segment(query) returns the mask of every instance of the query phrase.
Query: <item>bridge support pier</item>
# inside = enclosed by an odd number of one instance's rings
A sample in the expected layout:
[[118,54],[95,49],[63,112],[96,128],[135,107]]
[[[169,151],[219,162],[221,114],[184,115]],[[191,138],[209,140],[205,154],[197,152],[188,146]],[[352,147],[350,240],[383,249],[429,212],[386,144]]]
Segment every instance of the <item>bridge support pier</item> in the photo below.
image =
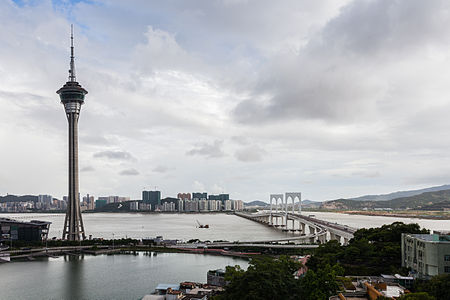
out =
[[336,234],[335,233],[335,238],[339,243],[340,245],[341,241],[341,236]]
[[318,238],[319,242],[322,244],[326,243],[326,236],[324,233],[322,236],[321,234]]
[[305,230],[306,228],[306,224],[302,223],[299,221],[299,227],[301,234],[306,234]]
[[348,243],[349,239],[345,237],[344,238],[344,246],[348,245]]

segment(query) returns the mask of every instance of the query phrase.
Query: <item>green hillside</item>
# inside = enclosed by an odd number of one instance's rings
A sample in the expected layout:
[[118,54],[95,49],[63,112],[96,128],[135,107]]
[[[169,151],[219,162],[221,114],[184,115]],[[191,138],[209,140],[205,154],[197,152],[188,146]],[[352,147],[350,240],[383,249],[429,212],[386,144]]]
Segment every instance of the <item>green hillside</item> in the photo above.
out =
[[366,208],[368,209],[383,208],[399,209],[406,210],[404,209],[419,210],[443,210],[449,206],[450,200],[450,190],[440,190],[442,191],[427,192],[417,195],[407,197],[403,197],[384,201],[358,201],[346,199],[341,199],[324,202],[321,207],[325,209],[359,210]]

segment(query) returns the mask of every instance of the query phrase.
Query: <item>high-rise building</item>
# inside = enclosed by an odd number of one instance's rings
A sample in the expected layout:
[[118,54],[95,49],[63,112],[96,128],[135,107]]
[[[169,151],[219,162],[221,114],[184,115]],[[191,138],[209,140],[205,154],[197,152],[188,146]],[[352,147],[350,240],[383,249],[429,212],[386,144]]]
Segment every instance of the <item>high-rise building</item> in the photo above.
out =
[[99,197],[99,199],[95,201],[95,208],[97,209],[102,207],[106,205],[107,205],[107,200],[101,199],[100,198],[102,197]]
[[[183,199],[179,199],[178,202],[178,210],[179,212],[183,212],[184,210],[184,201]],[[189,201],[188,199],[187,201]]]
[[95,206],[94,196],[90,196],[88,193],[87,195],[83,197],[82,206],[86,207],[87,210],[94,210]]
[[231,211],[232,209],[232,200],[225,200],[224,203],[224,210],[227,211]]
[[107,204],[114,203],[116,203],[130,201],[130,197],[112,196],[101,196],[103,197],[98,197],[99,200],[105,200]]
[[178,199],[187,200],[191,200],[191,194],[189,193],[178,193],[177,197]]
[[53,198],[51,195],[38,195],[38,201],[41,203],[46,203],[50,204],[52,202]]
[[195,193],[192,193],[192,199],[196,199],[198,200],[203,199],[207,199],[208,197],[206,192],[201,193],[197,192],[193,192]]
[[156,209],[160,208],[161,204],[161,192],[159,191],[143,191],[142,194],[142,198],[143,202],[147,204],[151,204],[152,210],[156,210]]
[[185,200],[184,203],[184,211],[187,212],[198,212],[199,210],[199,200],[194,199],[192,200]]
[[85,233],[81,213],[79,197],[79,184],[78,161],[78,122],[81,106],[84,102],[85,95],[88,93],[76,80],[74,58],[73,35],[73,28],[72,26],[71,39],[71,51],[69,75],[68,81],[56,92],[59,94],[61,102],[64,106],[66,116],[68,120],[69,150],[69,170],[68,174],[69,182],[68,204],[65,218],[62,238],[71,241],[85,239]]
[[161,207],[161,210],[165,212],[172,212],[176,211],[176,206],[174,202],[164,202]]
[[139,209],[139,202],[137,201],[131,201],[130,204],[130,210],[133,211],[138,211]]
[[200,211],[207,211],[208,209],[208,203],[206,199],[202,199],[198,201],[198,207]]
[[209,195],[208,198],[210,200],[218,200],[222,201],[222,204],[225,200],[229,200],[229,194],[221,194],[217,195]]

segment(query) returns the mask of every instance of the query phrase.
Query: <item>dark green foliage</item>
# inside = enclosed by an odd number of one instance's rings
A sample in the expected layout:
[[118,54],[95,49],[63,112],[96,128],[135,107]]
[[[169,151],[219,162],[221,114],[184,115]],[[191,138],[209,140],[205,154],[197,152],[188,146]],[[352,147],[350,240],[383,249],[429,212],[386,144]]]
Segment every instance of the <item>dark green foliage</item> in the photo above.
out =
[[226,275],[225,279],[230,282],[224,294],[220,295],[218,299],[240,299],[244,300],[257,299],[296,299],[292,295],[298,294],[300,287],[297,280],[294,278],[293,274],[301,265],[284,256],[277,259],[267,257],[254,259],[251,261],[247,271],[242,270],[239,266],[232,267],[228,266],[226,269]]
[[395,222],[378,228],[360,229],[354,234],[354,238],[350,241],[348,246],[342,246],[336,241],[330,241],[326,244],[320,245],[312,259],[307,264],[312,270],[317,270],[318,265],[341,263],[345,270],[345,274],[352,275],[378,275],[381,273],[397,273],[404,274],[405,270],[401,268],[401,233],[430,233],[425,229],[420,229],[419,224],[405,224],[401,222]]
[[423,280],[417,281],[415,282],[413,290],[419,292],[426,292],[437,299],[442,300],[450,300],[450,274],[446,274],[444,275],[439,275],[432,277],[429,281]]
[[432,296],[425,292],[422,292],[418,293],[412,293],[404,295],[397,299],[402,300],[436,300],[436,298]]
[[327,299],[334,294],[335,294],[339,287],[335,276],[342,275],[344,271],[343,268],[336,264],[332,267],[328,264],[327,264],[320,267],[317,271],[309,270],[304,277],[300,279],[300,297],[296,297],[295,299]]
[[249,300],[256,299],[286,300],[293,299],[327,299],[337,291],[338,285],[335,280],[336,276],[342,273],[342,268],[337,265],[332,267],[329,265],[325,265],[316,272],[312,271],[308,271],[304,277],[297,279],[293,276],[294,272],[299,269],[300,264],[286,256],[282,256],[277,259],[266,257],[253,259],[246,272],[238,266],[226,268],[226,280],[230,282],[224,293],[215,298],[220,300],[235,299]]

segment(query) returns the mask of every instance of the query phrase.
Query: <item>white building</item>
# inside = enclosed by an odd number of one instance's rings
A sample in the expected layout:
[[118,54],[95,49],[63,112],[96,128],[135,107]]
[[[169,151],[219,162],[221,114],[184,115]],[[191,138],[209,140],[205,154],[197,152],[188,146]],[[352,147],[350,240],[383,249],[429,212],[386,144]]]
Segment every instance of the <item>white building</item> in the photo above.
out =
[[139,202],[135,201],[131,201],[133,202],[130,202],[130,210],[133,211],[138,211],[139,209]]
[[411,268],[414,273],[413,276],[420,278],[428,278],[432,276],[443,274],[450,274],[450,232],[440,233],[436,232],[433,234],[408,234],[402,233],[401,248],[402,246],[402,266],[404,267]]
[[179,199],[178,202],[178,210],[179,212],[183,212],[184,210],[184,201],[181,199]]
[[164,202],[161,207],[161,211],[168,212],[172,212],[176,211],[175,204],[176,203],[170,202]]

